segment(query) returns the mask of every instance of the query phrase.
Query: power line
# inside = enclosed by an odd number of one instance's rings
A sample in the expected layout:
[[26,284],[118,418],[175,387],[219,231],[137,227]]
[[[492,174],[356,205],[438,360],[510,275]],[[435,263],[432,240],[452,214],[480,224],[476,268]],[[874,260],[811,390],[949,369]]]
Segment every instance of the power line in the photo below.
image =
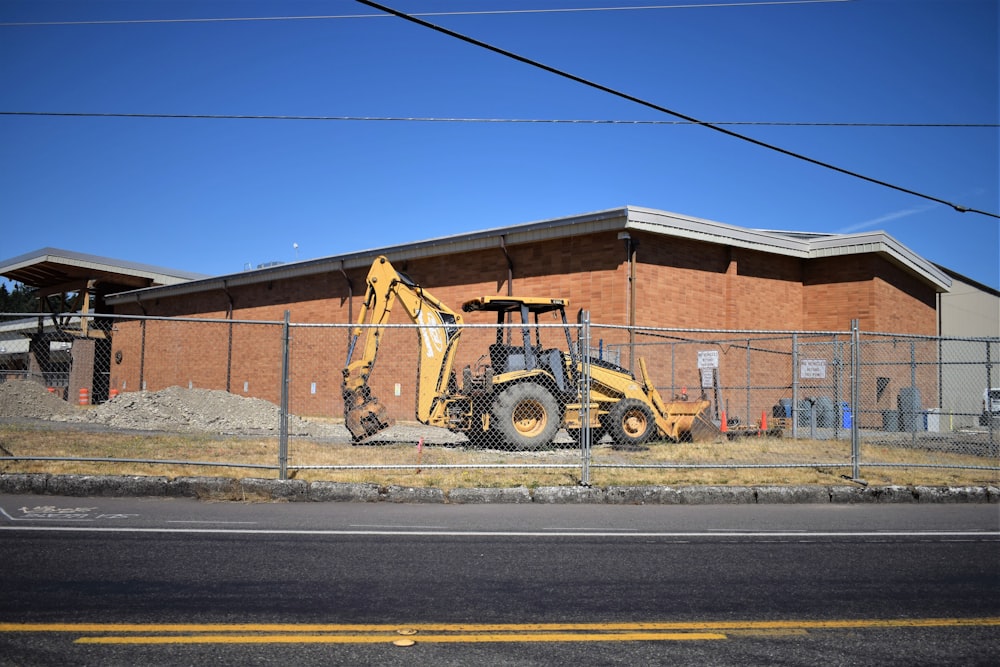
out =
[[1000,214],[966,207],[943,199],[858,173],[751,137],[670,109],[534,60],[396,10],[369,0],[356,0],[357,2],[468,43],[592,88],[729,136],[836,172],[911,195],[946,205],[958,212],[970,212],[1000,219]]
[[251,120],[340,121],[371,122],[408,122],[508,124],[645,125],[691,125],[744,126],[806,127],[881,128],[1000,128],[999,123],[920,123],[832,122],[758,121],[703,121],[681,120],[595,119],[566,119],[458,117],[359,116],[277,115],[241,114],[178,114],[156,113],[84,112],[14,111],[0,111],[0,116],[18,116],[169,119]]
[[[627,11],[739,7],[778,5],[821,4],[851,2],[855,0],[757,0],[748,2],[738,2],[635,6],[616,6],[585,8],[553,8],[506,10],[480,10],[414,13],[409,16],[431,17],[528,14]],[[292,21],[379,18],[388,18],[387,13],[373,14],[319,15],[293,16],[185,18],[179,19],[137,19],[115,20],[15,22],[0,23],[0,27],[57,26],[80,25],[112,25],[145,24],[237,22],[268,21]]]

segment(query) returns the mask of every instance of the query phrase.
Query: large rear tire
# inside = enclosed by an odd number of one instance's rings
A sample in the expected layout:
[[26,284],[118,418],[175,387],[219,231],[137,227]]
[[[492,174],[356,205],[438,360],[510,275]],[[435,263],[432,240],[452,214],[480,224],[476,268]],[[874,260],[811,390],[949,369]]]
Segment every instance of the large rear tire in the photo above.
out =
[[636,399],[624,399],[614,404],[610,409],[606,418],[607,430],[610,434],[614,443],[618,445],[633,446],[641,445],[651,438],[656,432],[656,426],[651,409],[644,403]]
[[527,382],[513,385],[504,390],[495,400],[493,408],[494,425],[505,441],[520,450],[535,450],[550,444],[561,425],[561,415],[557,401],[547,389],[535,383]]

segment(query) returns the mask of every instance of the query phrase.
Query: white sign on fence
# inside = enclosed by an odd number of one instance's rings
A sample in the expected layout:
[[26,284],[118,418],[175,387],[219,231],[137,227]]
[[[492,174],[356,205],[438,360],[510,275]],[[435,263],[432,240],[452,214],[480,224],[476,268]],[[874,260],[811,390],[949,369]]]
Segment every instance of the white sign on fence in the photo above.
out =
[[826,379],[826,359],[800,359],[800,378],[805,379]]
[[709,351],[698,351],[698,369],[715,369],[719,367],[719,354],[718,350],[713,350]]
[[701,369],[701,388],[712,388],[714,385],[714,370],[710,368]]

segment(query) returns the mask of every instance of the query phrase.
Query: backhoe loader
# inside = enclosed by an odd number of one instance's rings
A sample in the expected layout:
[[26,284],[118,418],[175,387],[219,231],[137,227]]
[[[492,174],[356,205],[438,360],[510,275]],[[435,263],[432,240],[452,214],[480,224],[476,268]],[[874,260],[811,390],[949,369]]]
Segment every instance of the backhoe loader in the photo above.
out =
[[[473,442],[531,450],[549,445],[561,427],[579,439],[586,418],[595,442],[606,433],[617,445],[638,445],[655,438],[677,441],[712,439],[720,430],[708,417],[709,400],[664,402],[649,377],[644,359],[638,359],[639,377],[616,365],[591,358],[581,359],[566,318],[567,301],[557,298],[497,296],[473,299],[462,305],[463,312],[494,312],[497,317],[496,338],[474,367],[463,368],[461,387],[453,368],[464,319],[390,264],[382,255],[370,266],[364,303],[351,336],[342,384],[346,425],[356,443],[393,425],[385,408],[372,393],[369,382],[378,355],[381,339],[392,309],[398,302],[418,329],[418,361],[416,391],[416,420],[464,434]],[[541,329],[559,328],[565,335],[565,347],[543,347]],[[589,403],[582,405],[584,366],[589,367]],[[540,315],[552,315],[559,326],[540,325]]]

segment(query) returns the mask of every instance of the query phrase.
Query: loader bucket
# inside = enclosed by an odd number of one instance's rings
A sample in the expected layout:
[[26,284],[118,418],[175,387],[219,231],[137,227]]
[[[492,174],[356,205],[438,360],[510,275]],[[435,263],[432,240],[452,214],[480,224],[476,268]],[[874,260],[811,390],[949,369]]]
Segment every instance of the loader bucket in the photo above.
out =
[[650,379],[644,359],[640,358],[639,363],[640,376],[643,382],[644,390],[658,413],[656,419],[657,425],[662,434],[675,441],[687,441],[700,442],[711,441],[722,432],[710,418],[711,402],[706,400],[691,401],[687,400],[664,402]]
[[720,428],[710,419],[710,401],[704,400],[695,401],[674,401],[663,404],[663,410],[662,419],[657,421],[668,437],[676,441],[687,441],[700,442],[711,441],[721,434]]

